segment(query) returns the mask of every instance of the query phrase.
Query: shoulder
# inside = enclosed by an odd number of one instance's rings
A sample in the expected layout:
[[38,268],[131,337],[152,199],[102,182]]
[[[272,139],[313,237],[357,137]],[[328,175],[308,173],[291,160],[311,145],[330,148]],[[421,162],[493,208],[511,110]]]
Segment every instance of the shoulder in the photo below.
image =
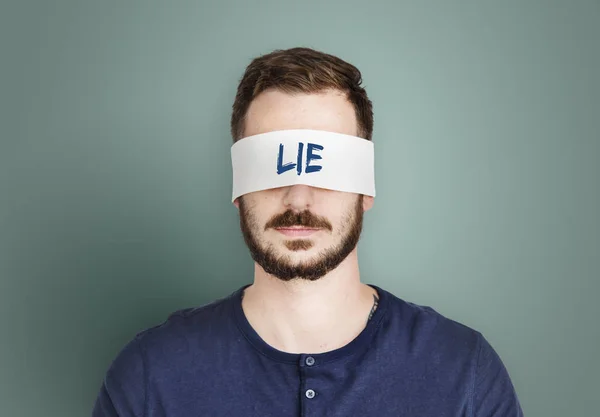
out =
[[469,388],[469,405],[475,416],[495,414],[493,410],[501,410],[501,415],[512,416],[522,416],[521,407],[509,374],[498,353],[480,331],[447,317],[431,307],[408,302],[388,292],[388,314],[383,326],[387,326],[386,334],[391,335],[396,346],[404,350],[413,362],[426,364],[439,372],[443,372],[446,378],[453,376],[462,380]]
[[186,308],[174,311],[167,316],[163,322],[139,332],[135,336],[144,352],[158,353],[162,352],[166,353],[175,349],[179,355],[185,353],[191,345],[197,345],[205,340],[209,341],[230,332],[234,323],[232,309],[232,294],[199,306]]
[[236,335],[232,309],[232,294],[197,307],[185,308],[171,312],[161,323],[138,332],[122,347],[113,361],[109,369],[109,375],[115,375],[116,379],[125,378],[134,378],[138,380],[151,368],[156,371],[168,370],[172,366],[179,366],[194,360],[199,355],[215,350],[220,342],[227,343]]
[[474,370],[482,344],[483,336],[478,330],[446,316],[430,306],[414,303],[387,292],[387,313],[382,323],[383,337],[386,342],[413,363],[421,363],[450,371],[455,369]]
[[414,341],[436,341],[451,345],[461,349],[465,349],[470,350],[479,348],[482,336],[479,331],[471,327],[444,315],[431,306],[418,304],[410,301],[405,300],[391,293],[386,291],[389,300],[388,305],[389,312],[388,317],[389,325],[411,338]]
[[110,364],[103,380],[102,386],[95,403],[93,415],[98,416],[135,415],[144,415],[149,380],[153,378],[167,376],[186,368],[192,363],[198,363],[197,356],[215,349],[220,340],[231,339],[233,322],[231,310],[232,294],[199,307],[180,309],[169,314],[163,322],[139,332],[124,345]]

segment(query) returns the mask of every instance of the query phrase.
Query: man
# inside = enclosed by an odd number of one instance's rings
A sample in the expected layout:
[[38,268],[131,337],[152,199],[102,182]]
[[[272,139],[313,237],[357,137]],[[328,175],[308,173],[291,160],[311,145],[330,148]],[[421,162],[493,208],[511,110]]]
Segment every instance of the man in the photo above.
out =
[[373,206],[375,192],[373,178],[372,106],[362,86],[360,70],[338,58],[305,47],[271,52],[252,61],[241,80],[234,103],[231,123],[234,182],[233,202],[239,210],[241,230],[255,262],[254,282],[206,306],[178,311],[160,325],[138,334],[118,355],[107,372],[93,411],[94,417],[289,416],[522,416],[522,411],[510,378],[498,355],[480,333],[440,315],[432,309],[406,302],[377,286],[361,283],[357,253],[363,214]]

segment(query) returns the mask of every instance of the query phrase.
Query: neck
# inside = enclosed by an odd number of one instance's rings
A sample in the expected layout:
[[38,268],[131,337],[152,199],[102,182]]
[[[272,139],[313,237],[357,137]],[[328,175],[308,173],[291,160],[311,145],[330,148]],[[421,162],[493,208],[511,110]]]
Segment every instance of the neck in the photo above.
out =
[[334,270],[314,282],[298,279],[286,282],[267,274],[259,265],[255,264],[254,283],[246,289],[242,304],[243,310],[251,325],[263,340],[275,348],[289,353],[321,353],[342,347],[356,337],[364,328],[374,304],[376,292],[372,287],[361,284],[356,249]]

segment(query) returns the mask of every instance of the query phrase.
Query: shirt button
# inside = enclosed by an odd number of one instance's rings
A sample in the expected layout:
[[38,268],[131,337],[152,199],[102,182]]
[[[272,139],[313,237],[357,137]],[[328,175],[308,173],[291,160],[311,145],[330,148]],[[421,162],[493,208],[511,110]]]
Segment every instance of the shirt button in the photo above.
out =
[[311,389],[308,389],[305,394],[307,398],[310,398],[308,399],[314,398],[315,394],[315,391]]
[[315,359],[311,356],[310,356],[306,358],[305,363],[309,366],[311,366],[315,364]]

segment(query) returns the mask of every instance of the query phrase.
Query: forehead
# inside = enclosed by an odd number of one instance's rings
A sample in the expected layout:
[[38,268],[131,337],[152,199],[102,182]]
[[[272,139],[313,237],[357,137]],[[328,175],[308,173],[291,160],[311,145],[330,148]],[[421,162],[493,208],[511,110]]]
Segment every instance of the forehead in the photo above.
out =
[[291,94],[276,90],[268,90],[258,95],[250,105],[245,120],[244,137],[272,131],[291,129],[309,129],[329,131],[357,136],[357,122],[354,108],[341,91],[329,90],[319,93],[297,93]]

